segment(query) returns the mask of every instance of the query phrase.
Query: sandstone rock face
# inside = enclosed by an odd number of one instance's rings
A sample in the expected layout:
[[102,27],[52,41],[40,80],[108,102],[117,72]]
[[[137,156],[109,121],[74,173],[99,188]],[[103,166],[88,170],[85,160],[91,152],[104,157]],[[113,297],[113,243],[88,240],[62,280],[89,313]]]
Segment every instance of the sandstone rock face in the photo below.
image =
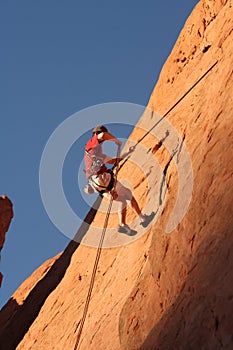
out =
[[[146,230],[138,224],[132,211],[128,210],[127,219],[139,233],[134,237],[120,236],[116,231],[107,231],[106,246],[101,253],[87,315],[79,344],[79,349],[144,350],[233,349],[233,318],[232,314],[233,300],[233,240],[232,236],[233,218],[233,199],[231,191],[233,186],[232,141],[233,136],[232,109],[232,24],[233,12],[230,1],[217,1],[204,0],[199,2],[181,32],[176,44],[163,68],[158,82],[149,101],[148,107],[131,136],[131,142],[136,141],[155,124],[157,115],[163,116],[216,61],[215,66],[165,118],[180,135],[173,153],[169,150],[172,133],[166,134],[166,124],[161,123],[160,129],[146,137],[141,143],[144,148],[135,149],[134,161],[128,161],[119,174],[121,180],[129,177],[136,197],[146,212],[156,211],[157,220]],[[74,349],[96,255],[95,245],[100,235],[97,228],[102,226],[106,202],[102,201],[99,212],[91,217],[92,224],[88,230],[80,230],[78,234],[85,234],[83,240],[87,245],[71,242],[64,252],[42,265],[15,293],[0,313],[1,327],[0,342],[5,350]],[[175,207],[178,194],[183,193],[181,184],[189,181],[193,175],[192,199],[184,218],[172,232],[166,233],[167,225]],[[182,153],[185,146],[188,150],[192,164],[192,170],[181,166]],[[110,216],[109,227],[116,227],[118,218],[114,214]],[[162,170],[160,175],[150,157],[155,157]],[[142,166],[140,170],[134,163],[140,158]],[[146,148],[148,156],[143,156]],[[112,242],[112,248],[106,248]]]
[[[5,241],[5,237],[9,227],[11,220],[13,217],[13,213],[12,204],[10,200],[8,199],[6,195],[2,195],[0,198],[0,250],[2,249]],[[0,271],[0,287],[1,285],[3,276]]]

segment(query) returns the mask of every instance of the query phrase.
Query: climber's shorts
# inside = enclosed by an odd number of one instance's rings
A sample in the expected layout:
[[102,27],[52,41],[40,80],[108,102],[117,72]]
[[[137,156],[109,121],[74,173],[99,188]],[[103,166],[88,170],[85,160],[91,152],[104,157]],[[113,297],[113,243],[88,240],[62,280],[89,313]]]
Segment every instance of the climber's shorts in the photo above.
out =
[[[124,186],[121,182],[117,181],[115,188],[115,192],[117,193],[117,198],[115,200],[120,202],[131,201],[132,197],[132,193],[130,189]],[[108,192],[107,192],[102,195],[106,198],[111,199],[111,194]]]

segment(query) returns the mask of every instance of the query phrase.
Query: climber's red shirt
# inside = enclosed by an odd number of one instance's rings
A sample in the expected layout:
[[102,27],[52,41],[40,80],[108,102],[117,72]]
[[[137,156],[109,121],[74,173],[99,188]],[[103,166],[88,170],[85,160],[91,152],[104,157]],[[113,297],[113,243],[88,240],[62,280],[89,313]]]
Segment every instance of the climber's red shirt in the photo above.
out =
[[92,156],[97,158],[103,160],[105,156],[103,153],[102,149],[102,145],[99,141],[97,136],[99,135],[95,134],[86,144],[85,149],[90,154],[84,153],[84,158],[86,170],[86,175],[88,179],[91,175],[88,172],[92,164],[92,160],[91,158]]

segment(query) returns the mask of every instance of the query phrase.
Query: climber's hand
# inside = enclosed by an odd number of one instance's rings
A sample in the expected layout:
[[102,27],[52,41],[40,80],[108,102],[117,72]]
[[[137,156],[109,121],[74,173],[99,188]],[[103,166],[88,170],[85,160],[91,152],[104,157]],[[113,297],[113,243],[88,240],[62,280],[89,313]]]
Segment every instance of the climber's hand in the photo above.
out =
[[131,146],[130,148],[129,146],[128,153],[131,153],[135,151],[136,146]]

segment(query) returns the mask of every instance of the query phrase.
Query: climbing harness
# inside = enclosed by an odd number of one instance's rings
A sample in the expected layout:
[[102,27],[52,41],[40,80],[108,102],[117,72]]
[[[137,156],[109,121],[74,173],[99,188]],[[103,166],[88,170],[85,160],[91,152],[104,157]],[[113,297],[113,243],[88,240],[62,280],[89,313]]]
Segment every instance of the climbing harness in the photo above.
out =
[[[94,283],[95,278],[98,265],[101,254],[104,239],[107,228],[109,218],[113,202],[113,196],[112,194],[110,201],[105,219],[103,228],[101,236],[98,247],[95,261],[92,274],[89,288],[86,300],[82,317],[80,322],[77,327],[77,329],[79,325],[79,330],[74,348],[74,350],[77,350],[81,336],[83,328],[87,314]],[[177,105],[184,99],[201,80],[215,67],[218,62],[218,59],[197,81],[170,109],[142,136],[137,142],[134,146],[134,148],[149,134]],[[120,147],[118,147],[117,154],[116,162],[113,168],[116,168],[115,175],[115,179],[113,187],[113,191],[115,188],[118,174],[122,167],[127,162],[130,157],[130,154],[119,167],[120,155]]]
[[[108,169],[105,173],[95,176],[97,177],[96,179],[94,175],[90,177],[89,182],[89,184],[101,194],[103,194],[106,192],[110,192],[113,188],[115,181],[115,177],[112,169]],[[104,185],[97,182],[98,181],[98,177],[99,178],[106,175],[109,175],[110,177],[109,183],[105,186]]]

